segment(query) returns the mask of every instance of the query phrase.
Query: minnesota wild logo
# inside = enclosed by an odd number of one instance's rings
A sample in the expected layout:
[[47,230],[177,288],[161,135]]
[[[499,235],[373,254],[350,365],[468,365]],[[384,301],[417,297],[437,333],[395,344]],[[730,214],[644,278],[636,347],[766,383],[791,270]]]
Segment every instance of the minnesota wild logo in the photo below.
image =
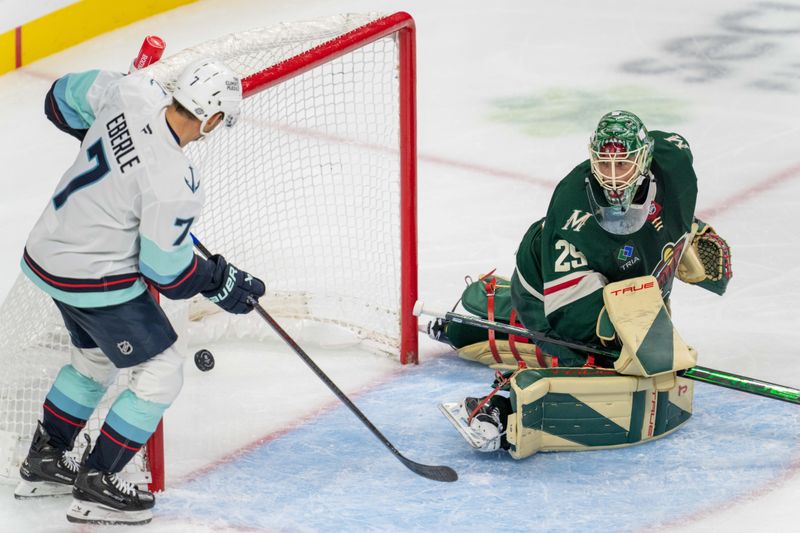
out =
[[652,274],[657,280],[662,293],[662,297],[666,298],[671,292],[672,285],[678,266],[686,245],[689,234],[687,233],[674,243],[668,243],[663,246],[661,255],[661,259],[654,269]]

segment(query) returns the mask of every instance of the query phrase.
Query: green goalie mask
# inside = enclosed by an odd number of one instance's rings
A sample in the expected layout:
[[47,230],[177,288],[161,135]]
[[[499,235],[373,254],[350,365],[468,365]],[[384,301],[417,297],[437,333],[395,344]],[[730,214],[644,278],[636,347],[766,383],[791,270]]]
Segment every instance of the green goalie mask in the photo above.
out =
[[626,111],[612,111],[602,117],[591,138],[589,146],[591,169],[594,180],[587,180],[587,192],[594,215],[601,227],[614,234],[628,234],[638,230],[644,223],[656,190],[655,182],[650,172],[654,143],[641,120],[635,115]]

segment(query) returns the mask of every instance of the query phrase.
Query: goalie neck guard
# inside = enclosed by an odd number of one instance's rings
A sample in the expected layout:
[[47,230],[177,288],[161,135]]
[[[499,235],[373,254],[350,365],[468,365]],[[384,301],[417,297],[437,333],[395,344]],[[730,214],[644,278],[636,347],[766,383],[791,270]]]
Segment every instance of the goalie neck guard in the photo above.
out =
[[631,234],[641,229],[647,219],[651,205],[656,196],[657,188],[655,178],[650,174],[646,176],[641,176],[637,185],[637,194],[626,208],[616,205],[609,205],[595,194],[596,183],[590,178],[586,177],[586,191],[592,214],[597,222],[605,231],[617,235],[626,235]]

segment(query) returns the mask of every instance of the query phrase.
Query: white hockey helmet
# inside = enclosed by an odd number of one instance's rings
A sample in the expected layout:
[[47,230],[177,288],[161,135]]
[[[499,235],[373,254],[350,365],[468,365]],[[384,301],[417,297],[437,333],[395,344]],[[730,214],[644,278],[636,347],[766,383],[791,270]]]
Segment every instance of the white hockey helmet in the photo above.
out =
[[242,92],[240,79],[229,67],[220,61],[212,58],[204,58],[188,64],[178,77],[173,92],[173,98],[201,121],[200,134],[205,135],[205,128],[208,120],[218,112],[222,112],[224,116],[224,123],[226,127],[232,127],[238,118],[242,99]]

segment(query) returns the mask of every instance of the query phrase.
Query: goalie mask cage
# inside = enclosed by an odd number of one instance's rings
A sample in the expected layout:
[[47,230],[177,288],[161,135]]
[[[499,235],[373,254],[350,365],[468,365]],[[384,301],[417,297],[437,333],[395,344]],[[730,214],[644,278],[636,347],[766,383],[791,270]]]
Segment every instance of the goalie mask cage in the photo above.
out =
[[[265,281],[268,290],[261,304],[276,317],[325,325],[345,332],[368,350],[391,354],[403,363],[417,363],[417,322],[411,311],[417,297],[416,204],[415,45],[413,19],[403,12],[390,15],[343,15],[232,34],[180,52],[142,71],[169,87],[185,64],[205,55],[224,60],[242,79],[244,99],[239,122],[187,147],[189,158],[200,171],[201,186],[207,189],[202,219],[191,229],[210,248]],[[0,308],[0,355],[4,369],[0,382],[0,475],[15,480],[41,413],[42,403],[59,369],[69,362],[69,337],[53,302],[21,275]],[[200,298],[187,303],[162,302],[183,342],[242,335],[249,326],[256,336],[269,332],[253,315],[232,317]],[[160,491],[165,486],[161,426],[126,471],[128,478]],[[105,414],[128,378],[123,370],[86,426],[94,441]]]

